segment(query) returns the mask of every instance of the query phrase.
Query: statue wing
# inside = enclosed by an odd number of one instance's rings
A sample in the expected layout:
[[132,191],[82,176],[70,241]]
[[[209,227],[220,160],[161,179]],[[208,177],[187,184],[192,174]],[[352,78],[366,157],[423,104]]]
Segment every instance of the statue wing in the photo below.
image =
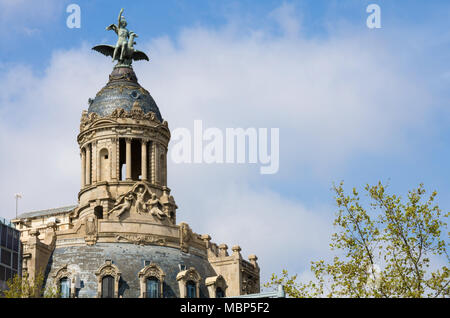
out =
[[105,56],[109,56],[113,57],[113,55],[115,47],[114,47],[110,45],[97,45],[92,48],[92,50],[94,50],[105,55]]
[[140,51],[135,51],[132,56],[133,60],[145,60],[149,61],[149,58],[148,57],[144,52]]
[[106,29],[107,30],[114,30],[115,33],[118,34],[118,30],[116,25],[114,24],[109,25]]

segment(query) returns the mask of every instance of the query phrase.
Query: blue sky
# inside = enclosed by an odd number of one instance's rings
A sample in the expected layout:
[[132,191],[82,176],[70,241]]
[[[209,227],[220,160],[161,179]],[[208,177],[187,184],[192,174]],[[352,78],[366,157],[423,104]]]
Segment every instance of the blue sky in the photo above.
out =
[[[329,256],[328,247],[334,211],[332,183],[343,180],[348,188],[381,181],[388,182],[392,191],[401,194],[423,182],[428,190],[438,190],[438,202],[445,212],[450,209],[450,124],[449,100],[450,94],[450,3],[443,1],[189,1],[18,1],[0,0],[0,144],[2,148],[0,194],[3,204],[1,217],[14,217],[14,193],[23,192],[20,208],[22,212],[74,204],[79,187],[79,155],[76,139],[81,111],[87,108],[87,102],[106,82],[113,63],[90,49],[95,44],[116,42],[114,33],[105,31],[106,26],[115,22],[122,6],[130,29],[139,34],[137,47],[149,53],[151,63],[136,62],[134,67],[141,84],[151,92],[170,128],[183,127],[191,128],[195,119],[202,119],[207,127],[276,127],[280,129],[280,172],[274,175],[260,175],[255,165],[177,165],[169,162],[169,184],[179,206],[178,221],[187,221],[196,232],[210,234],[216,243],[241,244],[245,257],[253,252],[259,256],[264,278],[283,268],[306,275],[310,260]],[[376,2],[381,8],[382,29],[366,28],[366,6]],[[66,8],[72,2],[81,7],[81,29],[66,28]],[[50,158],[48,149],[55,151]]]

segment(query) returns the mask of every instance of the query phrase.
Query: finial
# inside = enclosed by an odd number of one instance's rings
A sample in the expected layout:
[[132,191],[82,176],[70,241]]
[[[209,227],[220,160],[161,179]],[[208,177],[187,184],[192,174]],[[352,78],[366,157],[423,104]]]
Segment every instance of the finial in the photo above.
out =
[[144,52],[133,49],[136,42],[133,40],[139,36],[135,32],[127,30],[127,23],[125,19],[122,14],[124,10],[123,7],[119,13],[117,25],[113,24],[109,25],[105,30],[113,30],[117,34],[118,38],[115,46],[107,45],[98,45],[92,48],[94,50],[103,54],[107,56],[111,56],[114,62],[116,59],[118,62],[115,67],[126,67],[131,68],[132,61],[143,60],[149,61],[148,56]]

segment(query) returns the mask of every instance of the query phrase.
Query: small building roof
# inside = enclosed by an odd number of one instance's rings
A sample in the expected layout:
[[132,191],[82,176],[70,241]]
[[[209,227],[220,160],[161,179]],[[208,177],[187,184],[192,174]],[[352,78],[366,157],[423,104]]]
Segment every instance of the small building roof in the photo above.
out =
[[73,210],[78,206],[76,205],[70,205],[72,206],[68,206],[50,209],[35,211],[25,213],[21,214],[16,219],[32,218],[36,217],[47,216],[65,213],[71,212]]

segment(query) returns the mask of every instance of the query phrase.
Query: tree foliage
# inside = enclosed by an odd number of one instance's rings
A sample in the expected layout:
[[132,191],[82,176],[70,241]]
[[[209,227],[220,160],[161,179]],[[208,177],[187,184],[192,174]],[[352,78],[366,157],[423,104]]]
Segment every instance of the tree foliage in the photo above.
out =
[[3,297],[6,298],[55,298],[60,297],[60,291],[55,287],[49,287],[45,288],[45,275],[41,272],[39,272],[34,279],[29,277],[25,272],[23,277],[16,274],[13,278],[7,281],[7,290],[3,291]]
[[431,193],[427,198],[423,184],[408,193],[408,199],[403,201],[400,196],[388,194],[384,185],[380,182],[374,186],[366,185],[367,202],[360,199],[360,195],[354,187],[351,194],[345,194],[342,181],[338,186],[333,185],[338,210],[334,223],[337,230],[332,236],[331,249],[337,254],[330,263],[322,260],[311,262],[311,270],[315,279],[305,283],[297,282],[297,275],[290,276],[284,269],[280,278],[274,274],[265,286],[270,287],[280,284],[285,285],[285,292],[292,297],[448,297],[450,293],[450,271],[448,267],[450,259],[447,251],[449,234],[446,223],[449,213],[443,214],[435,202],[436,192]]

